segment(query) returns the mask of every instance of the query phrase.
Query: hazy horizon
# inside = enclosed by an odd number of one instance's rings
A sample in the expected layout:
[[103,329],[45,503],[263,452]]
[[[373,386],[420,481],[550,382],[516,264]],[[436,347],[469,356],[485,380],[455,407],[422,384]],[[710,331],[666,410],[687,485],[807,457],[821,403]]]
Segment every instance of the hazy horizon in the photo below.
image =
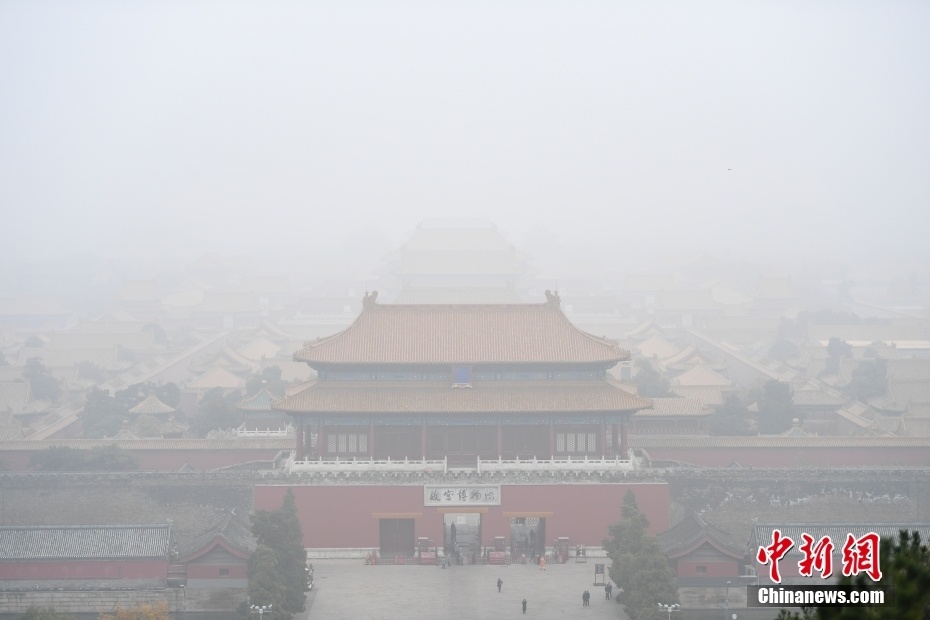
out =
[[580,261],[624,264],[634,258],[707,252],[725,258],[903,261],[923,271],[930,260],[924,237],[930,228],[930,5],[919,2],[818,4],[796,2],[540,3],[181,3],[39,2],[0,5],[0,199],[7,236],[0,257],[6,263],[85,256],[169,262],[210,252],[264,256],[348,256],[362,247],[371,254],[398,246],[424,219],[473,218],[494,223],[518,247],[554,247]]

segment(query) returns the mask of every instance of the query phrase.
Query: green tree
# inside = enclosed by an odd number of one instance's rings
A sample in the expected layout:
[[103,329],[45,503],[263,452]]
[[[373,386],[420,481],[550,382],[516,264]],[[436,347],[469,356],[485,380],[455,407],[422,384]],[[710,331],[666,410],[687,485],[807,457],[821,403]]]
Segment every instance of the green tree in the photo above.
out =
[[68,614],[60,613],[56,612],[53,607],[43,608],[35,606],[29,606],[22,615],[20,615],[18,620],[73,620],[74,617]]
[[198,412],[193,424],[195,432],[200,436],[204,436],[212,430],[236,428],[244,422],[244,413],[235,407],[235,403],[242,397],[239,392],[224,394],[223,388],[213,388],[204,395],[198,407]]
[[865,401],[883,395],[887,388],[887,362],[881,358],[861,362],[853,371],[850,384],[844,389],[858,400]]
[[792,393],[789,385],[772,379],[763,386],[763,393],[757,404],[758,409],[757,418],[757,426],[760,433],[765,434],[775,434],[783,432],[791,428],[793,419],[798,416],[793,403]]
[[171,620],[172,616],[170,611],[166,602],[162,601],[154,604],[141,604],[135,607],[125,609],[119,608],[112,614],[100,614],[100,620]]
[[98,446],[91,449],[87,454],[85,460],[85,469],[88,471],[122,471],[139,470],[137,458],[130,452],[113,445],[108,446]]
[[76,449],[63,446],[54,446],[33,454],[30,460],[33,470],[50,472],[87,471],[125,471],[138,469],[138,462],[132,454],[115,446],[100,446],[87,450]]
[[79,471],[84,471],[84,461],[85,457],[82,450],[61,446],[54,446],[32,454],[30,458],[30,464],[33,470],[48,472]]
[[273,394],[281,397],[284,393],[288,383],[282,379],[282,371],[280,367],[276,366],[271,366],[263,369],[260,373],[254,375],[247,381],[245,390],[247,396],[251,396],[257,393],[264,386]]
[[647,359],[639,358],[636,363],[638,371],[634,378],[634,382],[637,387],[638,395],[645,397],[667,397],[671,396],[670,385],[669,380],[656,369],[653,366]]
[[80,414],[83,424],[83,433],[85,438],[101,438],[114,435],[120,430],[122,423],[128,416],[128,410],[105,390],[94,387],[87,394],[83,410]]
[[[808,608],[799,613],[783,610],[777,617],[781,620],[923,620],[930,617],[930,550],[917,531],[911,532],[902,530],[897,539],[885,539],[881,540],[879,564],[882,568],[881,585],[893,587],[895,592],[895,605],[886,607],[820,607]],[[839,585],[867,586],[873,583],[868,576],[861,574],[853,577],[839,577]]]
[[624,497],[620,521],[610,526],[603,545],[611,562],[608,574],[616,585],[624,589],[621,599],[631,620],[663,620],[664,612],[658,608],[658,604],[673,604],[678,602],[677,582],[673,571],[655,536],[648,533],[648,519],[639,509],[633,492],[629,490]]
[[47,369],[39,358],[30,358],[23,368],[22,376],[30,382],[32,393],[36,399],[56,402],[62,396],[62,390],[60,381],[53,377],[48,369]]
[[278,553],[273,549],[260,543],[250,558],[249,567],[249,584],[248,593],[250,604],[260,606],[272,606],[269,616],[275,620],[288,620],[293,616],[285,608],[285,588],[280,579],[280,564]]
[[767,354],[770,359],[783,362],[796,358],[801,354],[800,349],[792,341],[785,339],[779,339],[772,345]]
[[[256,511],[252,517],[252,530],[257,540],[258,545],[264,546],[273,551],[276,562],[274,568],[276,575],[275,583],[279,584],[282,588],[280,607],[281,612],[294,613],[303,611],[306,588],[306,551],[302,541],[303,536],[293,493],[289,488],[286,493],[281,507],[273,511]],[[270,560],[264,560],[263,570],[270,570]],[[263,604],[254,599],[250,599],[255,604]]]
[[716,408],[715,414],[709,419],[709,430],[712,435],[719,436],[743,436],[756,434],[751,424],[751,415],[742,399],[736,393],[726,393],[722,404]]
[[852,348],[848,343],[837,337],[831,337],[826,348],[828,356],[824,369],[817,376],[822,376],[838,374],[840,370],[842,358],[852,358],[853,353]]
[[105,369],[91,361],[87,360],[83,360],[78,363],[77,368],[77,375],[81,378],[91,380],[99,384],[105,383],[107,378]]

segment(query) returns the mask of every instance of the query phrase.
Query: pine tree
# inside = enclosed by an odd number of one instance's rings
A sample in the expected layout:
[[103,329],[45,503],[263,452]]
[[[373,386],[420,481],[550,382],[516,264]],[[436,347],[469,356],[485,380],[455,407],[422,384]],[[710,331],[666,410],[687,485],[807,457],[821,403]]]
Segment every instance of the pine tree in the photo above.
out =
[[623,592],[621,599],[631,620],[663,620],[665,613],[658,607],[659,603],[670,605],[678,602],[677,582],[667,558],[660,548],[656,537],[648,533],[648,519],[639,509],[631,490],[624,496],[621,520],[609,527],[609,537],[604,540],[603,545],[611,561],[609,576]]
[[[275,582],[282,587],[280,607],[281,611],[293,613],[303,611],[306,588],[306,551],[302,541],[302,531],[297,512],[295,497],[292,491],[288,488],[281,507],[273,511],[258,511],[252,516],[253,526],[252,530],[259,544],[266,547],[273,553]],[[262,558],[269,565],[263,566],[263,570],[270,570],[271,559]],[[265,604],[251,599],[252,604]]]

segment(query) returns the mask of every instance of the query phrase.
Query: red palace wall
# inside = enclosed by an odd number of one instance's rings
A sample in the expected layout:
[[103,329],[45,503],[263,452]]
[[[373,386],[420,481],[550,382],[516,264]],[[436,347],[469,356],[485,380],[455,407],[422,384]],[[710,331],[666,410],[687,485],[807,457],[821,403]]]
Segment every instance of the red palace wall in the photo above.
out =
[[546,518],[546,543],[551,546],[555,538],[568,536],[572,545],[581,544],[599,549],[610,525],[620,520],[623,497],[628,490],[634,491],[639,507],[648,517],[652,534],[664,531],[669,527],[669,491],[666,483],[606,484],[501,485],[501,505],[482,507],[425,507],[423,485],[345,486],[255,486],[255,509],[273,510],[279,507],[288,488],[293,490],[304,537],[304,545],[309,548],[377,548],[380,543],[379,518],[415,518],[415,537],[429,537],[434,545],[443,545],[443,513],[462,512],[481,512],[482,545],[491,546],[495,536],[504,536],[510,545],[510,517],[541,516]]
[[87,579],[167,579],[168,560],[109,561],[105,560],[39,561],[18,560],[14,562],[0,562],[0,580],[44,580]]
[[[262,449],[246,449],[198,448],[194,449],[127,449],[138,462],[140,470],[175,472],[186,464],[197,470],[206,470],[255,461],[272,461],[279,452],[278,448]],[[0,459],[7,471],[20,472],[33,470],[30,461],[32,455],[45,449],[38,447],[34,450],[8,450],[0,451]]]
[[[246,563],[236,564],[197,564],[192,562],[187,565],[187,579],[246,579],[248,570]],[[227,575],[220,575],[220,569],[225,569],[229,571]]]
[[[734,560],[727,561],[721,560],[710,560],[706,561],[681,561],[677,562],[677,575],[680,577],[699,577],[703,578],[716,577],[738,577],[739,573],[739,564]],[[702,565],[706,570],[703,572],[698,572],[697,567]]]

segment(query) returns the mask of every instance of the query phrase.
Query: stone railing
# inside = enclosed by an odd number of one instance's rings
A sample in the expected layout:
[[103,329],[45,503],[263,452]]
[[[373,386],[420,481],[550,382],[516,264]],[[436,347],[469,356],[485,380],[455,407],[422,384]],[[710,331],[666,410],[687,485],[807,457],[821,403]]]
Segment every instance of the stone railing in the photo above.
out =
[[557,458],[543,459],[507,459],[487,460],[477,459],[477,472],[515,472],[519,471],[530,472],[537,471],[560,472],[604,472],[633,471],[635,467],[634,462],[628,459],[612,458],[576,458],[569,457],[562,459]]
[[339,473],[348,472],[444,472],[448,471],[446,459],[438,460],[426,460],[395,459],[377,460],[373,459],[361,460],[354,458],[350,460],[346,459],[324,460],[323,459],[298,461],[291,458],[285,463],[285,470],[290,473],[311,472],[335,472]]
[[238,437],[293,437],[295,434],[295,428],[287,425],[286,427],[273,430],[271,429],[259,430],[261,429],[250,430],[240,427],[232,431],[233,436]]
[[[476,459],[476,468],[461,468],[479,473],[546,472],[551,473],[586,472],[596,473],[619,472],[629,472],[635,469],[634,461],[617,458],[576,458],[568,457],[563,459],[558,458],[544,459],[506,459],[488,460]],[[284,464],[284,470],[289,473],[310,472],[441,472],[445,473],[450,471],[447,459],[437,460],[422,459],[418,460],[402,459],[393,460],[357,459],[311,460],[297,461],[292,457]]]

